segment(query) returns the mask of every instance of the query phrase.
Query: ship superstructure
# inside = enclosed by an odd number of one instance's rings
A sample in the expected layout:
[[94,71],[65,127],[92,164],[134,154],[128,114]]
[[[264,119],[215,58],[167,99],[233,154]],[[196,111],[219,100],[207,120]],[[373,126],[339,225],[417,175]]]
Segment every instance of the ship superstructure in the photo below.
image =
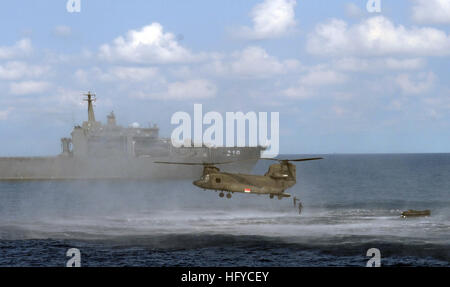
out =
[[85,100],[88,104],[88,120],[83,122],[81,126],[75,126],[71,134],[71,138],[62,138],[61,141],[63,155],[78,157],[92,156],[97,157],[124,156],[134,157],[137,156],[159,156],[168,155],[168,151],[169,147],[167,141],[159,139],[159,129],[156,124],[150,127],[144,128],[136,126],[124,127],[117,125],[114,111],[107,116],[107,121],[105,125],[95,119],[95,114],[93,108],[93,103],[95,100],[95,94],[87,93]]

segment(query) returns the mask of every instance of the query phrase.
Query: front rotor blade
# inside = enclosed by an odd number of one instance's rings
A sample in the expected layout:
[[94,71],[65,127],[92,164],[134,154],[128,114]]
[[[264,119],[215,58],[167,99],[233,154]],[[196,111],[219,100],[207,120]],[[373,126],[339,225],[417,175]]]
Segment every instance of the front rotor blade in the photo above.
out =
[[183,165],[206,165],[203,163],[197,163],[181,162],[170,162],[158,161],[154,161],[154,163],[165,164]]
[[158,161],[154,161],[154,163],[167,164],[184,165],[196,165],[211,166],[221,164],[227,164],[232,163],[237,161],[219,162],[209,163],[205,162],[201,163],[189,162],[172,162]]

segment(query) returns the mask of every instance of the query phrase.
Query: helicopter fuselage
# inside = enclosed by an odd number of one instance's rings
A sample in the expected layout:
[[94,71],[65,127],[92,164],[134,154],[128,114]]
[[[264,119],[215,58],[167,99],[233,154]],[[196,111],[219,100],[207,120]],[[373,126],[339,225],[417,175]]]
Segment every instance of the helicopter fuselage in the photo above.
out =
[[229,192],[234,193],[234,192],[258,194],[268,194],[272,196],[284,197],[289,197],[291,196],[283,191],[293,186],[296,182],[295,178],[288,176],[285,178],[274,178],[268,175],[235,174],[223,172],[213,172],[204,174],[200,179],[193,182],[193,184],[201,188],[206,189]]

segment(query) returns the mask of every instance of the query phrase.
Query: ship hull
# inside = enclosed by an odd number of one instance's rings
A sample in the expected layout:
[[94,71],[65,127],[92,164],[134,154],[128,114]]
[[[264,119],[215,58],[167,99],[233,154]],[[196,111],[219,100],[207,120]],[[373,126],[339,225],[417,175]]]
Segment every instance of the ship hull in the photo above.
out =
[[[202,172],[202,166],[169,165],[156,163],[153,161],[167,161],[167,158],[125,158],[121,157],[111,158],[79,158],[59,156],[53,157],[18,157],[0,158],[0,180],[60,180],[83,179],[195,179],[201,176]],[[250,173],[258,160],[254,159],[223,165],[219,167],[225,171]]]

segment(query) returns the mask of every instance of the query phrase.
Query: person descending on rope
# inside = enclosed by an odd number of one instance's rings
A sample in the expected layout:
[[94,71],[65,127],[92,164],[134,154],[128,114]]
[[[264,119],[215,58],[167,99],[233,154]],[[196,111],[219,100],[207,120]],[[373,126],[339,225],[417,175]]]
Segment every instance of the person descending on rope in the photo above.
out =
[[301,202],[299,200],[298,207],[299,214],[301,214],[302,210],[303,207]]

